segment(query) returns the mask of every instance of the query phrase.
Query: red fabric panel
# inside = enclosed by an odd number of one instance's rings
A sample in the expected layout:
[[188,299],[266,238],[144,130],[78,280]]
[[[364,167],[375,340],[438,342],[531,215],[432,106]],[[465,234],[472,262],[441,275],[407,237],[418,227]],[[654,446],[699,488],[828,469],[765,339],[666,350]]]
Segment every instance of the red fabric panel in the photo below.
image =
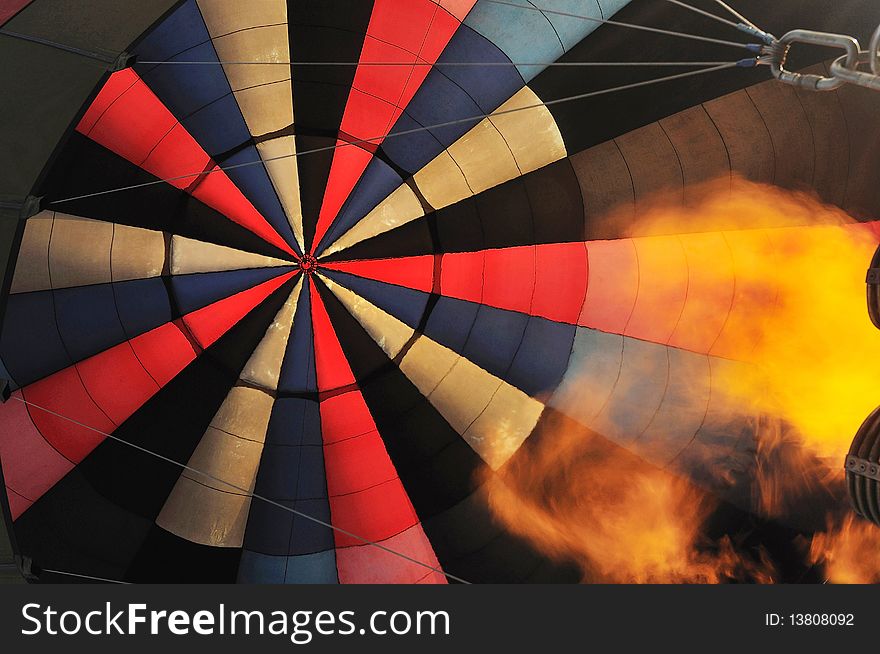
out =
[[38,498],[44,493],[59,479],[65,475],[73,468],[73,464],[65,458],[47,442],[39,432],[31,419],[27,405],[15,398],[22,398],[22,392],[16,391],[11,399],[0,406],[0,424],[4,425],[0,433],[0,459],[4,464],[4,475],[6,486],[16,494],[20,502],[14,503],[10,493],[13,518],[17,518],[30,504],[31,498]]
[[322,264],[325,268],[353,274],[359,276],[425,292],[431,292],[433,286],[434,258],[431,254],[422,256],[407,257]]
[[166,323],[129,341],[134,352],[143,366],[157,384],[161,387],[166,385],[197,356],[197,352],[186,336],[175,323]]
[[79,462],[104,440],[103,433],[112,432],[116,425],[103,413],[89,395],[74,365],[22,389],[22,396],[28,401],[46,410],[30,407],[33,422],[45,439],[65,457],[75,463]]
[[486,251],[485,256],[483,291],[483,303],[496,307],[526,313],[530,312],[535,283],[536,255],[534,246],[528,246]]
[[359,390],[353,390],[321,401],[320,407],[325,465],[329,496],[352,494],[397,478],[397,473],[386,451],[373,419]]
[[441,270],[440,291],[441,295],[480,303],[482,299],[482,292],[485,252],[444,254],[441,261]]
[[9,503],[12,519],[15,520],[31,506],[33,502],[19,495],[14,491],[7,487],[7,496]]
[[117,426],[123,422],[160,389],[158,385],[139,362],[131,346],[127,341],[76,364],[77,371],[85,387],[95,403],[110,419]]
[[373,541],[384,540],[416,524],[418,520],[410,501],[399,479],[395,479],[361,491],[345,495],[330,496],[329,500],[332,519],[334,526],[361,537],[357,538],[338,531],[334,531],[336,547],[341,548],[365,544],[361,538]]
[[376,428],[368,408],[360,392],[351,391],[327,398],[322,401],[320,407],[323,439],[325,444],[333,443],[364,434]]
[[587,243],[590,280],[584,305],[578,321],[579,325],[598,329],[609,333],[622,334],[631,316],[638,292],[639,274],[639,265],[632,239],[622,239],[613,241],[596,241]]
[[22,9],[33,1],[31,0],[0,0],[0,25],[2,25],[6,22]]
[[563,243],[536,246],[536,280],[531,309],[532,315],[539,316],[558,322],[576,324],[584,302],[587,288],[588,272],[587,251],[584,243]]
[[[368,140],[372,146],[381,144],[430,71],[430,66],[413,64],[420,62],[434,63],[460,25],[459,15],[466,15],[475,2],[473,0],[450,2],[451,13],[431,0],[375,0],[360,59],[361,64],[381,62],[408,64],[396,66],[380,66],[360,65],[357,69],[340,128],[341,132],[352,137],[354,141]],[[316,229],[315,248],[334,220],[372,158],[369,147],[359,146],[342,147],[335,152]]]
[[[420,524],[416,525],[382,542],[391,552],[369,545],[354,546],[337,550],[336,559],[340,582],[352,584],[384,583],[401,584],[424,583],[442,584],[447,582],[446,577],[439,572],[431,571],[441,569],[434,552]],[[395,553],[403,554],[424,565],[405,560]]]
[[251,288],[214,303],[184,316],[183,320],[201,347],[206,349],[276,290],[299,272],[293,271],[269,280]]
[[[98,143],[157,177],[164,179],[185,176],[168,182],[179,189],[192,188],[192,195],[236,223],[258,235],[291,255],[293,251],[234,185],[227,175],[216,166],[195,140],[133,70],[127,69],[112,74],[78,125],[77,130]],[[199,177],[205,170],[214,170],[211,174]]]
[[318,389],[322,391],[347,386],[355,382],[353,374],[337,338],[322,300],[313,283],[310,285],[312,318],[315,358]]
[[688,268],[683,249],[677,236],[634,238],[638,261],[639,277],[637,297],[633,313],[623,334],[639,339],[664,344],[669,341],[682,313],[688,289]]

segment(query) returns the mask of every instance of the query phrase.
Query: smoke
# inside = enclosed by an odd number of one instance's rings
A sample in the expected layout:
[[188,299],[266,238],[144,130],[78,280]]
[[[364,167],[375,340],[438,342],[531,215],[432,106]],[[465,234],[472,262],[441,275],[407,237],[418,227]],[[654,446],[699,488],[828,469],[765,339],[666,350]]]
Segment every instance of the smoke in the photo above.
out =
[[[703,185],[691,196],[702,199],[686,207],[661,200],[644,211],[628,234],[635,240],[677,233],[687,249],[687,240],[717,235],[730,247],[736,286],[724,302],[707,293],[688,300],[707,303],[705,307],[689,307],[689,315],[700,319],[718,313],[718,306],[730,306],[721,335],[707,348],[693,347],[698,354],[743,362],[713,368],[712,399],[735,408],[755,442],[747,489],[752,513],[797,527],[809,516],[829,514],[827,530],[814,537],[807,562],[825,567],[831,581],[876,579],[880,566],[877,556],[858,557],[861,550],[880,551],[877,529],[851,519],[843,498],[842,463],[856,430],[880,399],[880,333],[872,325],[866,311],[864,275],[878,240],[871,226],[858,225],[841,212],[810,197],[744,181],[727,179]],[[692,482],[650,465],[620,462],[620,453],[612,446],[601,447],[561,421],[533,447],[525,448],[503,469],[485,480],[495,518],[552,557],[578,563],[588,581],[652,583],[679,582],[713,583],[727,580],[772,581],[778,576],[763,549],[741,551],[730,537],[708,540],[705,523],[716,507],[712,497]],[[563,414],[580,415],[574,405],[593,402],[593,381],[586,374],[581,392],[566,396],[572,407],[558,407]],[[695,286],[721,278],[712,263],[714,256],[703,257],[704,269],[689,269],[689,282]],[[706,398],[695,391],[676,408],[683,413],[705,410]],[[723,458],[711,462],[711,474],[720,479],[738,475]],[[693,461],[685,476],[700,479],[699,462]],[[701,323],[682,327],[682,333],[699,334]],[[616,438],[617,442],[634,442],[640,434]],[[653,279],[653,286],[663,288],[664,279]],[[639,443],[639,450],[650,449],[650,443]]]

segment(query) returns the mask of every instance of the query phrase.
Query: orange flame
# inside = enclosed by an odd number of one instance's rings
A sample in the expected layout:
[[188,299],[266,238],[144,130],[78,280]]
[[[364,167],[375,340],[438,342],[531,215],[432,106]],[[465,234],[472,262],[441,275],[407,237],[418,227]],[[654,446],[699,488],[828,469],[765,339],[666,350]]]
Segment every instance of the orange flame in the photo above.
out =
[[494,515],[515,533],[525,537],[546,554],[560,560],[575,561],[584,572],[585,579],[602,583],[714,583],[733,579],[772,580],[773,570],[766,561],[755,562],[737,552],[729,538],[712,544],[701,535],[702,523],[715,506],[709,497],[688,482],[648,465],[626,452],[561,421],[544,434],[543,446],[534,448],[530,455],[517,457],[497,473],[487,478],[488,499]]
[[[753,510],[770,517],[794,520],[800,513],[815,513],[816,497],[841,511],[841,464],[859,424],[880,401],[880,333],[871,324],[866,311],[864,277],[878,239],[870,226],[854,224],[845,214],[810,197],[739,180],[722,180],[699,188],[700,203],[686,208],[658,203],[651,209],[640,208],[640,219],[630,236],[716,231],[739,243],[735,270],[738,299],[752,308],[747,317],[726,325],[722,354],[754,365],[728,367],[714,376],[712,389],[753,421],[757,438],[756,470],[753,482]],[[734,578],[770,582],[776,574],[761,552],[756,560],[738,551],[729,538],[712,543],[704,538],[704,522],[714,506],[705,493],[684,481],[606,446],[585,443],[582,431],[555,424],[553,434],[521,452],[503,470],[486,480],[491,508],[501,522],[551,556],[578,562],[587,579],[608,582],[716,582]],[[815,537],[810,554],[814,562],[822,561],[834,581],[880,580],[880,540],[878,530],[849,518],[835,529]],[[702,311],[691,311],[696,316],[719,310],[717,297]],[[719,274],[712,270],[697,270],[704,280]],[[720,478],[730,471],[712,470]]]
[[811,563],[823,565],[826,579],[831,583],[850,584],[880,583],[880,529],[850,513],[838,525],[829,520],[829,528],[827,532],[814,535],[810,546],[809,556]]

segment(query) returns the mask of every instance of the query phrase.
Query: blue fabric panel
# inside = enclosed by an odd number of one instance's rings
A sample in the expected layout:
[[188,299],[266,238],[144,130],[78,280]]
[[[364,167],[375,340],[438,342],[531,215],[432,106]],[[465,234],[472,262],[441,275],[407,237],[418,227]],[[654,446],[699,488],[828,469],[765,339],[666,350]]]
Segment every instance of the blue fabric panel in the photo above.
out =
[[[406,115],[412,118],[416,125],[428,127],[427,132],[436,138],[432,151],[421,151],[413,153],[419,157],[416,170],[421,168],[470,129],[480,122],[483,111],[469,94],[437,69],[433,69],[408,106]],[[414,145],[412,139],[417,133],[390,138],[383,143],[383,149],[395,163],[405,168],[399,158],[400,150],[412,150]],[[459,120],[463,122],[441,127],[430,127]],[[391,132],[403,131],[396,123]]]
[[[487,74],[485,68],[476,66],[436,68],[431,71],[390,133],[399,133],[420,126],[437,125],[479,116],[493,111],[523,87],[523,80],[514,67],[491,67],[491,74]],[[437,139],[433,142],[421,132],[388,138],[381,147],[395,163],[411,173],[418,171],[446,148],[481,121],[476,119],[428,130]],[[439,59],[445,61],[509,62],[508,58],[493,44],[466,26],[462,26],[457,31]]]
[[[474,100],[479,108],[478,113],[491,113],[524,86],[524,79],[513,66],[494,66],[490,67],[470,66],[451,66],[436,70],[456,84]],[[440,63],[451,62],[510,63],[510,59],[492,42],[466,26],[461,26],[438,59]],[[416,120],[420,120],[420,114],[412,112]],[[458,131],[460,136],[465,131]],[[454,141],[447,141],[447,146]],[[467,117],[460,115],[455,118]],[[535,14],[538,12],[523,12]]]
[[[323,457],[323,446],[313,446],[266,446],[260,462],[259,477],[256,488],[258,493],[276,500],[321,499],[327,496]],[[299,426],[289,426],[292,430],[299,431]]]
[[287,568],[284,582],[290,584],[329,584],[338,583],[335,550],[328,550],[323,552],[290,557],[287,560]]
[[446,297],[440,297],[431,312],[424,331],[425,335],[457,352],[462,352],[480,308],[478,304],[458,299]]
[[[401,136],[388,138],[382,144],[382,149],[390,159],[403,169],[412,174],[418,171],[438,153],[442,151],[444,147],[430,131],[421,131],[406,133],[424,127],[405,112],[399,117],[389,134],[402,134]],[[429,79],[433,73],[429,73]]]
[[[298,515],[294,515],[293,522],[293,531],[290,542],[289,553],[294,555],[318,552],[333,548],[335,544],[333,530],[311,519]],[[294,503],[294,509],[312,518],[331,524],[332,522],[329,503],[326,499],[317,499],[315,500],[301,500]]]
[[290,557],[266,555],[256,552],[244,551],[239,568],[238,583],[278,584],[284,583],[295,584],[329,584],[338,583],[334,550]]
[[144,333],[175,318],[165,284],[160,277],[122,282],[113,284],[117,308],[120,319],[128,338]]
[[29,293],[9,295],[0,344],[0,352],[9,373],[19,386],[24,386],[68,366],[72,363],[61,339],[55,319],[55,309],[51,290]]
[[317,392],[317,381],[314,357],[310,302],[310,281],[305,279],[302,288],[296,311],[281,370],[278,388],[279,393],[302,393]]
[[296,446],[303,445],[322,445],[319,404],[316,400],[294,397],[278,397],[274,403],[266,437],[266,445]]
[[[291,533],[292,533],[294,514],[288,510],[260,500],[255,500],[251,503],[244,540],[244,549],[279,556],[285,556],[289,554]],[[278,502],[286,507],[293,508],[293,502]],[[259,485],[255,490],[259,494]]]
[[486,306],[481,306],[466,343],[461,353],[471,361],[497,377],[504,379],[520,346],[529,316]]
[[327,276],[369,301],[391,315],[407,324],[414,329],[418,327],[427,305],[429,295],[423,292],[336,271],[326,270]]
[[[261,164],[228,169],[226,173],[235,184],[266,219],[295,251],[301,254],[289,221],[285,213],[265,166]],[[250,145],[223,160],[223,166],[228,167],[246,163],[262,161],[255,146]]]
[[79,287],[62,289],[55,291],[56,316],[58,327],[68,351],[75,361],[80,361],[108,348],[124,341],[126,337],[117,313],[113,290],[109,283]]
[[209,35],[195,0],[188,0],[166,18],[141,41],[134,51],[143,60],[163,61],[209,40]]
[[284,583],[287,561],[287,556],[270,555],[244,550],[240,560],[237,578],[237,583],[248,584],[279,584]]
[[178,275],[171,278],[171,286],[179,309],[182,314],[186,314],[250,288],[289,271],[284,268],[261,268],[218,272],[212,273],[200,273],[184,275]]
[[554,322],[540,317],[531,317],[528,322],[522,342],[517,352],[512,365],[506,376],[507,381],[530,395],[536,397],[551,393],[559,384],[567,368],[577,327],[573,325]]
[[[208,65],[164,64],[142,72],[141,77],[149,87],[178,119],[184,119],[202,108],[223,97],[231,95],[231,88],[220,65]],[[191,61],[218,61],[212,43],[208,41],[174,57],[170,60]],[[244,122],[239,109],[235,106],[231,115],[224,117],[226,122],[234,121],[243,126]],[[154,53],[139,48],[139,56],[146,60],[159,60]]]
[[[250,139],[250,135],[243,120],[236,119],[240,114],[240,109],[234,96],[231,93],[218,98],[203,106],[180,122],[210,156],[215,159],[222,154],[239,146]],[[227,175],[232,178],[231,171],[227,171]],[[241,189],[246,193],[246,189]]]
[[403,180],[393,169],[380,159],[374,157],[370,162],[329,229],[319,244],[317,251],[320,252],[324,247],[328,246],[352,227],[398,187],[402,184]]

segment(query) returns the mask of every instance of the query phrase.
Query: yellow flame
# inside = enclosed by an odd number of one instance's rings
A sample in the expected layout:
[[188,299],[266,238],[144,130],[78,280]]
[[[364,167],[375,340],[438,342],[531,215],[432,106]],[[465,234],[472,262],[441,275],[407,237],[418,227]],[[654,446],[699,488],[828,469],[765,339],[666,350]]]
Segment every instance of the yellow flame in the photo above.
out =
[[[739,242],[735,266],[737,292],[754,310],[747,320],[734,321],[725,331],[725,355],[755,365],[730,367],[713,377],[713,389],[754,419],[759,446],[753,505],[766,516],[794,513],[816,492],[841,479],[838,470],[860,423],[880,401],[880,335],[867,316],[864,278],[877,241],[873,231],[813,198],[739,180],[705,184],[698,204],[686,208],[659,203],[642,214],[629,236],[715,231]],[[541,438],[540,446],[523,451],[487,483],[491,508],[502,523],[550,555],[579,562],[587,579],[611,582],[715,582],[734,577],[770,582],[775,573],[762,556],[757,563],[737,552],[730,540],[707,544],[701,532],[713,504],[695,487],[660,470],[619,460],[619,452],[584,442],[583,434],[557,424],[552,438]],[[878,579],[880,542],[874,529],[851,520],[838,529],[817,537],[811,556],[823,560],[835,581]],[[691,271],[712,280],[717,271]],[[748,229],[752,238],[730,231]],[[860,552],[868,552],[861,566],[857,565]]]

